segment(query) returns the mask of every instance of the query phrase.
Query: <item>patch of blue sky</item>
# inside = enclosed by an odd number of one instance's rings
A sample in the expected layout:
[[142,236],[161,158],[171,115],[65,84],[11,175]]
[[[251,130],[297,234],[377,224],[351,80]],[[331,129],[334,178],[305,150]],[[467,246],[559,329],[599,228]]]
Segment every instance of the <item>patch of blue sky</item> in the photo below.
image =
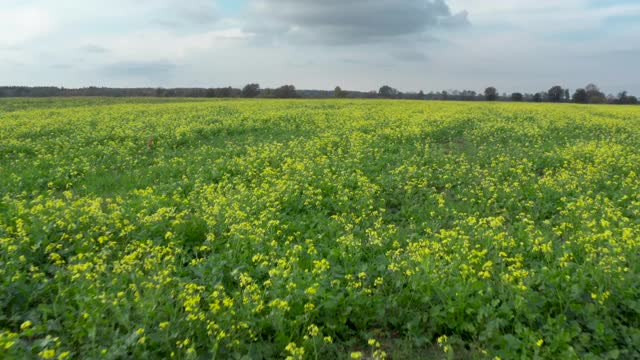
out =
[[627,5],[638,5],[638,0],[590,0],[587,5],[591,8],[605,8],[614,6]]
[[629,14],[613,16],[607,18],[604,23],[606,28],[614,28],[618,29],[629,28],[629,26],[636,27],[632,25],[640,25],[640,13],[636,14]]
[[217,3],[217,7],[221,12],[223,16],[227,17],[240,15],[246,6],[246,1],[242,0],[219,0]]

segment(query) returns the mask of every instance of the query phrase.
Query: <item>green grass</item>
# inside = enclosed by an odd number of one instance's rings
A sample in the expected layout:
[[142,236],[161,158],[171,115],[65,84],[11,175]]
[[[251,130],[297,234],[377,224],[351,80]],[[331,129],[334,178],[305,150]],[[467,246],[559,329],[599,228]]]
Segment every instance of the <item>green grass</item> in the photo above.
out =
[[80,99],[0,99],[0,354],[6,358],[199,358],[369,358],[538,358],[589,359],[640,358],[640,113],[633,107],[563,105],[353,100],[193,100],[84,98]]

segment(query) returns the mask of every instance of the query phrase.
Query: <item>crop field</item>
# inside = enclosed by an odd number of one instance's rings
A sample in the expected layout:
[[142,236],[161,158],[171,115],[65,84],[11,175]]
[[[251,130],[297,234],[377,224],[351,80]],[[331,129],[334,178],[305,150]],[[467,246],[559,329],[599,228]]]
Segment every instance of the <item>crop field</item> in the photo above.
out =
[[0,358],[5,359],[272,359],[640,359],[640,110],[636,107],[498,103],[355,100],[300,100],[6,99],[0,101]]

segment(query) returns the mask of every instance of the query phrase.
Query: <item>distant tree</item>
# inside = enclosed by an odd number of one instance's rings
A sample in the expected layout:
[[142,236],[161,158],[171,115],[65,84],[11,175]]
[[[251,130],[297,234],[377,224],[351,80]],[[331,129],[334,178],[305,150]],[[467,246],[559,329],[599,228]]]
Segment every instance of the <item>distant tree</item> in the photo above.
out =
[[290,85],[284,85],[274,90],[273,95],[277,98],[294,98],[298,97],[295,87],[296,86]]
[[460,94],[461,101],[462,100],[476,100],[477,93],[475,91],[469,90],[463,90]]
[[587,91],[585,89],[579,88],[581,89],[577,89],[573,95],[572,99],[574,103],[579,103],[584,104],[588,103],[588,99],[589,100]]
[[233,96],[233,88],[231,87],[227,87],[225,88],[221,88],[219,94],[221,95],[218,97],[228,98]]
[[387,85],[384,85],[379,89],[378,94],[380,97],[387,98],[394,98],[398,96],[399,95],[399,91],[398,90]]
[[194,98],[197,97],[201,97],[201,90],[197,89],[193,89],[189,88],[191,89],[184,89],[184,94],[185,96]]
[[588,103],[602,103],[606,102],[606,97],[604,93],[600,91],[600,89],[594,84],[588,84],[585,89],[587,94]]
[[485,100],[490,101],[496,101],[498,97],[498,92],[496,88],[494,87],[487,87],[484,92],[485,96]]
[[621,104],[625,104],[626,101],[628,96],[628,92],[627,91],[623,91],[619,93],[617,99],[616,98],[616,103]]
[[253,84],[247,84],[242,90],[242,97],[249,98],[254,98],[260,95],[260,85],[255,83],[251,83]]
[[377,98],[378,96],[378,91],[374,90],[371,90],[365,94],[365,98],[370,98],[368,99]]
[[629,96],[627,91],[622,91],[624,92],[619,93],[615,103],[623,105],[634,105],[638,103],[638,99],[637,98],[633,96]]
[[[252,95],[250,89],[259,89],[258,97],[265,98],[281,97],[286,98],[294,97],[313,98],[330,98],[336,95],[336,91],[316,90],[297,90],[291,85],[286,85],[277,89],[260,89],[257,84],[250,84],[243,89],[229,87],[215,88],[110,88],[93,86],[81,88],[43,87],[9,86],[0,86],[0,97],[62,97],[85,96],[126,97],[228,97],[233,98]],[[437,100],[459,100],[476,101],[485,99],[485,94],[467,90],[454,90],[438,92],[430,92],[426,94],[422,91],[418,93],[412,92],[404,93],[389,87],[388,92],[383,88],[382,93],[391,98]],[[595,85],[589,84],[588,89],[578,89],[574,95],[574,101],[586,103],[637,104],[638,98],[630,95],[625,91],[616,96],[612,95],[605,96]],[[379,90],[367,92],[352,91],[348,93],[348,97],[357,98],[379,98]],[[545,91],[537,94],[523,94],[523,101],[541,101],[552,100]],[[503,94],[496,100],[507,100],[510,98]],[[511,94],[511,99],[515,101],[519,99],[518,95]],[[563,98],[566,99],[567,89],[563,90]]]
[[522,102],[524,97],[522,93],[516,92],[511,95],[511,100],[515,102]]
[[260,94],[257,96],[260,98],[271,98],[275,97],[274,94],[274,89],[268,88],[263,88],[265,89],[261,89]]
[[569,89],[565,89],[564,92],[564,99],[567,103],[568,102],[571,100],[570,90]]
[[423,91],[421,90],[420,90],[417,96],[417,99],[420,100],[425,100],[425,95]]
[[592,83],[589,83],[585,88],[585,91],[586,89],[587,93],[591,93],[600,92],[600,90],[598,86]]
[[348,92],[344,91],[340,86],[336,86],[336,87],[334,90],[334,97],[339,98],[345,98],[348,96]]
[[216,89],[210,88],[205,90],[205,97],[211,98],[216,97]]
[[548,92],[548,100],[552,102],[561,102],[565,94],[565,93],[564,89],[560,86],[553,86]]

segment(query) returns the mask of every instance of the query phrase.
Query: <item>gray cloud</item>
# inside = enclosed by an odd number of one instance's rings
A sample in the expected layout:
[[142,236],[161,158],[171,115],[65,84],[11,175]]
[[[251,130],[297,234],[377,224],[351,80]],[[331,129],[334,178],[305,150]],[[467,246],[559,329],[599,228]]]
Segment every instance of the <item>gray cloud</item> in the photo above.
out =
[[394,52],[393,54],[394,58],[395,58],[402,61],[413,62],[424,62],[428,60],[428,56],[423,53],[419,51],[415,50],[401,50],[403,51]]
[[101,72],[106,75],[121,78],[140,78],[147,79],[166,78],[179,67],[176,64],[168,62],[122,62],[118,63],[110,64],[103,67]]
[[412,36],[423,36],[430,31],[464,26],[469,24],[466,11],[454,15],[444,0],[406,0],[401,2],[393,0],[253,0],[252,5],[254,22],[246,30],[260,35],[302,42],[315,41],[327,44],[356,44],[371,43]]

